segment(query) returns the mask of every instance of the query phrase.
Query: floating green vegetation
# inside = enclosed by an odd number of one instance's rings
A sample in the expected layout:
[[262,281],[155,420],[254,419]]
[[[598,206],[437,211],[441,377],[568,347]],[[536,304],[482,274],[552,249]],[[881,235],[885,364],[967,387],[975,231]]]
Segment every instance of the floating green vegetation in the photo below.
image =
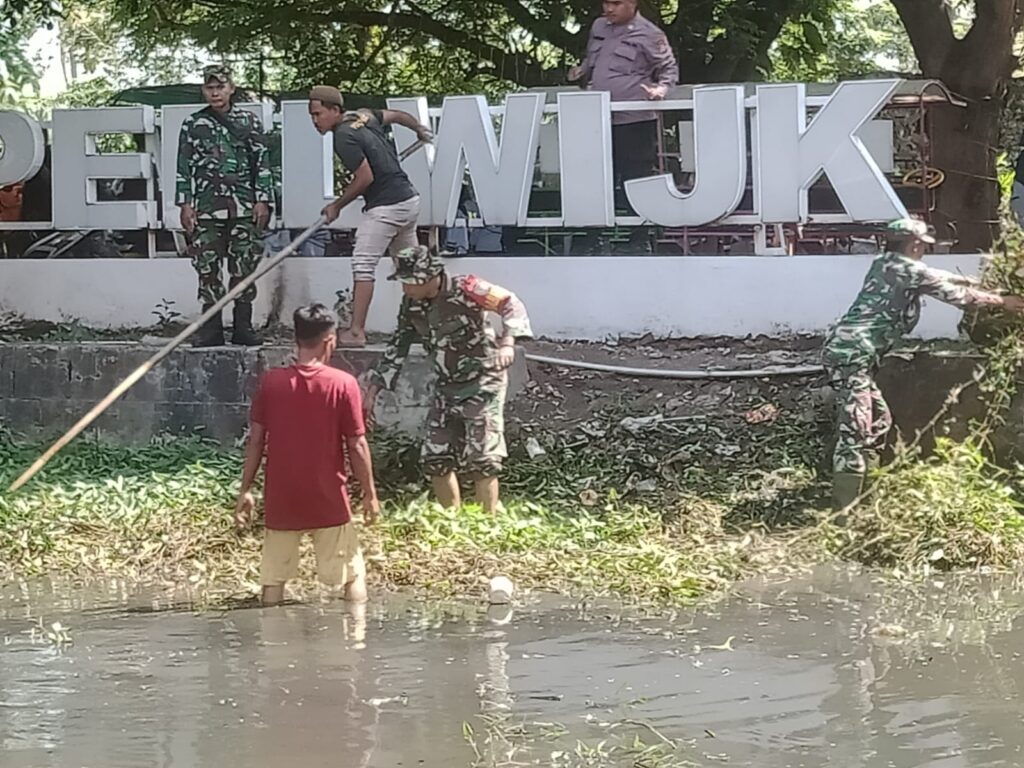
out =
[[[703,395],[713,403],[705,413],[638,413],[627,398],[597,408],[583,391],[581,418],[524,417],[520,408],[503,493],[507,510],[492,518],[471,505],[459,511],[445,510],[425,500],[414,441],[385,431],[372,436],[378,480],[386,505],[381,523],[363,532],[374,581],[384,587],[410,587],[438,594],[479,593],[481,580],[500,571],[522,587],[659,601],[688,601],[748,575],[803,566],[837,558],[908,571],[963,568],[1014,568],[1024,560],[1024,524],[1021,517],[1021,471],[997,467],[988,444],[1013,401],[1024,348],[1018,326],[1002,317],[970,316],[971,336],[986,342],[985,358],[964,391],[977,387],[990,407],[961,444],[940,438],[933,456],[921,460],[915,439],[874,480],[873,489],[840,530],[825,512],[828,482],[826,445],[832,416],[819,394],[798,383],[763,382],[739,396],[728,387]],[[252,594],[256,589],[260,531],[235,532],[231,514],[241,466],[241,454],[199,439],[175,437],[133,449],[85,438],[68,447],[22,493],[0,498],[0,568],[15,574],[117,575],[193,585],[198,589]],[[5,486],[47,446],[0,432],[0,484]],[[1020,243],[1008,241],[988,272],[989,283],[1024,290]],[[945,418],[956,418],[958,388],[927,427],[941,432]]]
[[913,570],[928,568],[950,569],[979,567],[1014,568],[1024,562],[1024,518],[1021,514],[1019,474],[996,467],[974,442],[955,443],[947,439],[939,439],[933,456],[925,460],[905,463],[892,471],[881,473],[876,480],[872,493],[849,522],[849,534],[839,552],[845,557],[874,565]]
[[[749,466],[744,472],[752,476],[728,489],[722,478],[703,473],[687,483],[695,488],[707,482],[709,496],[701,496],[676,482],[648,491],[617,491],[610,483],[623,478],[617,454],[590,441],[585,459],[551,442],[552,456],[583,463],[574,468],[557,461],[532,464],[509,483],[505,511],[493,518],[472,505],[454,512],[427,501],[408,463],[407,441],[382,435],[374,441],[382,492],[388,500],[381,523],[363,532],[374,580],[387,587],[414,587],[444,594],[478,592],[481,579],[499,572],[511,577],[520,587],[626,596],[643,600],[688,600],[723,586],[761,566],[781,562],[782,553],[773,537],[733,526],[727,519],[754,496],[768,498],[787,482]],[[142,448],[129,448],[83,439],[58,456],[38,479],[13,497],[0,497],[0,562],[18,574],[61,573],[165,578],[202,587],[222,586],[234,591],[255,591],[259,553],[259,531],[235,532],[231,514],[240,468],[240,455],[199,439],[162,439]],[[8,483],[44,446],[0,434],[0,483]]]
[[546,766],[550,768],[687,768],[698,765],[688,757],[695,752],[693,740],[682,742],[668,738],[652,725],[644,721],[632,719],[605,721],[592,717],[587,720],[587,727],[599,734],[589,739],[572,738],[566,725],[554,722],[539,722],[514,717],[507,711],[481,714],[474,723],[463,723],[463,737],[474,754],[473,768],[510,768],[527,765]]

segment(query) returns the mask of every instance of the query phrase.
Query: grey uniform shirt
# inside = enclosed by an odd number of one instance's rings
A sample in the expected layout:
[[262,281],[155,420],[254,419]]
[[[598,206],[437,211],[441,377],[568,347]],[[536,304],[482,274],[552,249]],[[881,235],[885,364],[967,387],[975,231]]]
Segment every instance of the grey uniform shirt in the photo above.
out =
[[[659,27],[638,13],[630,23],[616,26],[603,17],[596,20],[591,28],[585,60],[582,65],[584,78],[589,81],[589,89],[609,91],[613,101],[645,101],[649,99],[641,85],[673,87],[678,83],[678,66],[666,36]],[[626,124],[656,119],[653,111],[638,112],[613,112],[612,124]]]

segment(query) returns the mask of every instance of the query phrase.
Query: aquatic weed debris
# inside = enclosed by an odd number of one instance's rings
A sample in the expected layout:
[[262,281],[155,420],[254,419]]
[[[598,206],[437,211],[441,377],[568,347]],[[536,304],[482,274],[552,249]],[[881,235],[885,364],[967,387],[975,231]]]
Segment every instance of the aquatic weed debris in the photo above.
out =
[[[686,601],[713,592],[748,574],[803,566],[840,557],[874,565],[935,569],[1013,565],[1021,559],[1017,472],[993,465],[981,440],[940,444],[939,454],[926,461],[907,451],[876,479],[876,489],[844,530],[824,519],[831,409],[821,381],[810,378],[798,386],[766,380],[657,387],[633,380],[628,387],[592,373],[540,371],[514,406],[509,437],[511,456],[504,482],[508,510],[493,518],[472,507],[453,513],[426,501],[415,440],[397,433],[377,432],[372,437],[377,473],[387,505],[382,525],[364,532],[372,578],[383,587],[409,587],[437,594],[482,594],[481,578],[501,572],[524,588],[624,596],[639,600]],[[240,468],[240,454],[194,437],[168,437],[134,449],[90,439],[72,445],[24,492],[0,500],[0,567],[17,574],[55,572],[161,578],[205,592],[249,594],[257,587],[259,531],[236,534],[230,519]],[[982,426],[996,425],[1014,390],[1020,344],[1004,334],[988,355],[979,385],[993,405]],[[8,481],[31,461],[42,445],[0,432],[0,481]]]

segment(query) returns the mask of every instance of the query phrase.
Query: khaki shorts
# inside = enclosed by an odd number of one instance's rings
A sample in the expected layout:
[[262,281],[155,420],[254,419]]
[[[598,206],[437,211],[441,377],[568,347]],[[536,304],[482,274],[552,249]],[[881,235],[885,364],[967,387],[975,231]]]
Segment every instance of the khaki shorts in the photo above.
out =
[[311,534],[315,553],[318,579],[326,586],[343,586],[365,576],[365,565],[358,538],[356,526],[351,522],[344,525],[307,531],[275,530],[267,529],[265,533],[260,577],[262,586],[279,586],[296,577],[298,573],[301,538],[306,533]]
[[352,262],[353,280],[359,282],[373,282],[380,259],[387,251],[393,257],[406,248],[415,248],[418,244],[416,229],[420,207],[420,198],[415,196],[408,200],[393,205],[379,206],[364,212],[362,220],[356,231]]

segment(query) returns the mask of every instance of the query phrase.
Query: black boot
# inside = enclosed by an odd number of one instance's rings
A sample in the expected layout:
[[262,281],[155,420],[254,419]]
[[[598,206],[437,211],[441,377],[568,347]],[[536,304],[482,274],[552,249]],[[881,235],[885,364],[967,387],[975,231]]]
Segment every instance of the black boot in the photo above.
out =
[[[218,313],[206,322],[195,335],[192,342],[192,346],[196,348],[202,348],[222,346],[225,344],[222,316]],[[205,313],[209,307],[204,307],[203,312]]]
[[879,450],[869,450],[865,456],[867,467],[867,477],[869,478],[881,468],[881,454]]
[[233,310],[233,328],[231,342],[236,345],[253,347],[262,345],[263,341],[255,332],[252,325],[252,314],[253,308],[251,303],[247,302],[236,301]]

